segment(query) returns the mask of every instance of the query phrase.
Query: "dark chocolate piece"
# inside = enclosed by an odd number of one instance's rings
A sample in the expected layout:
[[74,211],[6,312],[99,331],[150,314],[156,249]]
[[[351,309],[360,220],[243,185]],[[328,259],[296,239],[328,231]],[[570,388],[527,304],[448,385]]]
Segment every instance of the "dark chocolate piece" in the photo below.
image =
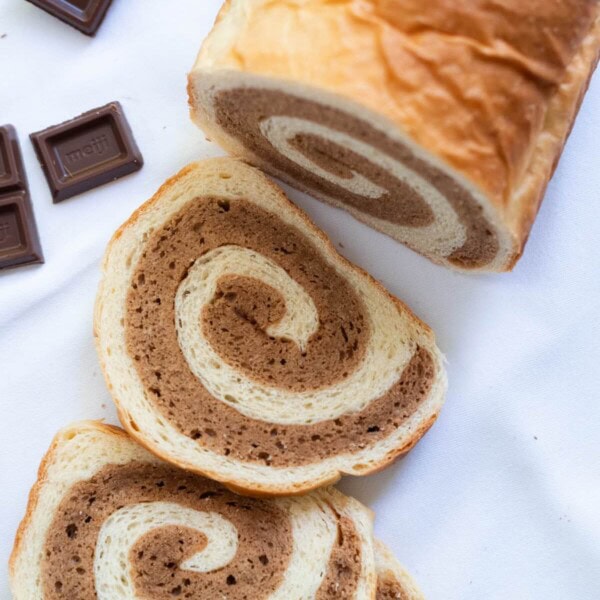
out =
[[141,169],[143,160],[119,102],[113,102],[85,113],[71,120],[30,135],[52,194],[53,200],[56,203]]
[[76,28],[87,35],[93,36],[96,32],[105,16],[108,9],[111,4],[112,0],[27,0],[37,6],[66,23]]
[[0,126],[0,193],[12,190],[26,190],[27,184],[19,147],[16,132],[12,125]]
[[27,182],[16,134],[14,127],[10,125],[0,126],[0,269],[35,263],[43,263],[43,257],[39,240],[36,223],[28,192]]

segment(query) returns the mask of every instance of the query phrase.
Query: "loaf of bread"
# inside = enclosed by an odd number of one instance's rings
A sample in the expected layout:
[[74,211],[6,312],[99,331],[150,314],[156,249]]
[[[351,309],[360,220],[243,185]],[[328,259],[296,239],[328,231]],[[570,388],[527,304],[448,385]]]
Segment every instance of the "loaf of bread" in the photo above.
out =
[[[380,595],[381,590],[411,589],[411,584],[393,582],[406,579],[391,557],[379,548],[376,556],[383,562],[376,567],[372,536],[372,514],[363,505],[331,488],[294,498],[254,499],[240,497],[215,482],[168,465],[140,447],[122,429],[89,421],[68,426],[56,436],[39,469],[38,479],[31,492],[26,513],[18,531],[9,567],[13,600],[116,600],[184,598],[204,599],[351,600],[387,600],[391,598],[417,598],[410,595]],[[383,588],[377,584],[377,574],[380,570],[386,582]]]
[[250,494],[286,494],[303,492],[336,481],[342,473],[361,475],[378,470],[412,447],[434,421],[442,405],[446,382],[441,358],[431,331],[368,275],[342,258],[325,236],[258,170],[234,159],[224,158],[192,164],[170,180],[119,229],[107,248],[96,306],[95,333],[102,367],[125,429],[144,446],[168,461]]
[[361,220],[441,264],[467,271],[502,271],[511,269],[521,254],[534,219],[598,59],[600,44],[600,3],[596,0],[501,0],[340,0],[227,0],[188,78],[192,119],[212,138],[228,151],[335,206],[343,207]]

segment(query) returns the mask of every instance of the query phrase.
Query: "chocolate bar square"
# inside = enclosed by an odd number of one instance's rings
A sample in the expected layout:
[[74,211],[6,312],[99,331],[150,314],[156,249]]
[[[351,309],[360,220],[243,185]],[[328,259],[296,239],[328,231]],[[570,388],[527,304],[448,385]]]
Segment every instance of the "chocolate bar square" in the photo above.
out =
[[14,191],[0,196],[0,269],[35,263],[43,263],[43,258],[31,205],[26,191]]
[[18,145],[15,128],[11,125],[0,126],[0,193],[10,190],[26,189],[26,183],[23,166]]
[[27,0],[66,23],[76,28],[85,34],[91,36],[95,34],[106,14],[112,0]]
[[71,120],[30,135],[52,194],[53,200],[56,203],[141,169],[143,160],[124,115],[121,105],[116,101],[85,113]]
[[26,175],[24,169],[16,132],[12,125],[5,125],[0,128],[0,269],[33,263],[43,263],[43,258],[34,215],[28,192]]

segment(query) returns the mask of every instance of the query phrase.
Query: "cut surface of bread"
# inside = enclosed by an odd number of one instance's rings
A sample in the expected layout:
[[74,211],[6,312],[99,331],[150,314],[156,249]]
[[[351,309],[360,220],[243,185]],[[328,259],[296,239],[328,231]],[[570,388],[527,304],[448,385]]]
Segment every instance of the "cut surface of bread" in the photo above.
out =
[[119,229],[107,248],[96,306],[95,335],[102,368],[125,429],[145,447],[176,465],[221,481],[235,490],[256,495],[283,495],[301,493],[335,481],[344,473],[360,475],[376,471],[410,449],[433,423],[443,402],[446,384],[443,360],[430,329],[369,276],[337,254],[330,241],[259,171],[235,159],[222,158],[191,164],[170,180]]
[[465,271],[502,271],[511,269],[521,254],[548,183],[574,121],[600,52],[600,3],[595,0],[530,1],[504,0],[500,3],[472,0],[288,0],[227,0],[189,75],[189,98],[192,119],[221,147],[316,197],[348,211],[361,220],[441,264]]
[[243,600],[334,600],[341,599],[372,600],[376,593],[376,571],[372,538],[372,513],[360,504],[330,487],[299,498],[253,499],[238,496],[215,482],[170,466],[138,446],[122,429],[89,421],[72,425],[58,433],[40,467],[38,479],[31,492],[27,511],[18,532],[10,563],[11,588],[14,600],[146,600],[180,598]]
[[425,598],[410,575],[382,542],[375,541],[375,558],[377,574],[377,587],[376,600],[425,600]]

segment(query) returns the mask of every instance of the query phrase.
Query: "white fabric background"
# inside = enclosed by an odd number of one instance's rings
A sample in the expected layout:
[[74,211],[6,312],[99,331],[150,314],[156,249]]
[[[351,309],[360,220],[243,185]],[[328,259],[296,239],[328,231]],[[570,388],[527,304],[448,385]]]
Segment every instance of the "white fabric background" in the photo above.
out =
[[[340,212],[295,192],[290,194],[341,247],[340,252],[372,273],[436,330],[440,347],[447,354],[450,386],[446,407],[434,428],[408,457],[377,476],[344,481],[341,487],[376,509],[376,530],[412,572],[430,600],[498,599],[593,600],[600,598],[600,413],[599,390],[600,282],[600,76],[595,78],[533,231],[524,257],[512,274],[468,277],[439,268]],[[13,123],[18,129],[47,264],[0,273],[0,598],[9,598],[6,565],[13,537],[41,458],[56,430],[73,420],[98,417],[116,423],[115,413],[100,373],[92,339],[92,307],[99,274],[99,260],[112,231],[169,176],[191,160],[221,154],[188,120],[184,79],[221,0],[115,0],[96,38],[91,40],[22,0],[0,0],[0,123]],[[146,162],[141,172],[54,206],[27,135],[112,100],[121,100]]]

